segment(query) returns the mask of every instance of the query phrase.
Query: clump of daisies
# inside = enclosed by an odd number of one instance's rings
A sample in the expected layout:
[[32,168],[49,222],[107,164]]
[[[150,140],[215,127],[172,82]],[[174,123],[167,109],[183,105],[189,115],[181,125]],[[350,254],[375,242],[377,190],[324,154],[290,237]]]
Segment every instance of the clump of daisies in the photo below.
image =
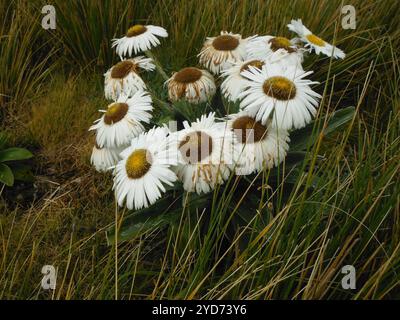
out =
[[[290,148],[290,132],[308,124],[316,114],[321,97],[312,87],[318,83],[312,80],[312,71],[302,68],[305,55],[313,52],[335,58],[345,58],[344,52],[315,35],[299,20],[292,20],[287,28],[297,34],[296,38],[289,39],[280,35],[254,35],[246,38],[232,32],[222,31],[219,36],[207,37],[199,54],[199,66],[187,66],[167,76],[155,57],[150,53],[151,49],[161,44],[160,39],[168,37],[168,32],[164,28],[152,25],[132,25],[123,37],[113,40],[112,45],[121,59],[104,74],[104,91],[106,99],[112,100],[107,107],[101,110],[102,116],[88,129],[95,132],[95,142],[90,161],[98,172],[111,171],[114,177],[113,188],[118,205],[137,210],[151,205],[179,181],[185,191],[199,194],[208,193],[229,179],[231,175],[251,175],[273,168],[283,162]],[[238,104],[239,112],[217,118],[215,112],[206,113],[193,121],[183,121],[183,130],[175,130],[164,125],[159,127],[152,124],[154,106],[150,84],[143,79],[143,73],[158,69],[165,80],[169,103],[184,101],[190,109],[201,108],[203,102],[212,109],[212,98],[219,90],[225,99]]]

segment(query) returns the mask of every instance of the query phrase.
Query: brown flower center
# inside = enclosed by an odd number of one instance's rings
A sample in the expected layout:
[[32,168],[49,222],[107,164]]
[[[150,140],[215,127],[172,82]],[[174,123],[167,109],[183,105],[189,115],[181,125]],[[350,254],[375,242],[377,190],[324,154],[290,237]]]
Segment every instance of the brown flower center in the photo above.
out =
[[124,117],[127,113],[129,108],[128,104],[124,103],[112,103],[108,108],[104,116],[104,122],[108,125],[118,122],[124,118]]
[[174,80],[181,83],[191,83],[195,82],[201,78],[202,74],[201,70],[197,68],[192,67],[189,67],[182,69],[174,75]]
[[318,36],[311,34],[310,34],[306,36],[307,40],[311,42],[311,43],[321,47],[324,47],[325,45],[325,41],[318,37]]
[[239,72],[248,71],[250,66],[260,69],[264,66],[265,62],[264,62],[260,60],[253,60],[248,62],[244,64],[243,64]]
[[213,143],[211,136],[205,133],[200,131],[196,131],[189,134],[181,141],[179,145],[179,149],[183,157],[187,163],[191,164],[195,164],[199,162],[207,157],[212,153]]
[[224,51],[229,51],[233,50],[237,48],[239,44],[239,40],[235,37],[230,35],[220,35],[214,39],[212,43],[213,47],[217,50]]
[[142,34],[147,31],[147,28],[145,26],[138,24],[129,28],[126,34],[127,37],[134,37],[139,35]]
[[266,138],[267,134],[267,127],[261,124],[261,122],[257,121],[251,117],[247,116],[243,116],[236,119],[232,124],[232,128],[235,134],[241,143],[248,143],[257,142],[261,140]]
[[265,94],[278,100],[289,100],[293,99],[296,95],[296,87],[294,83],[288,79],[284,77],[280,76],[269,77],[264,83],[263,86],[263,90]]
[[115,65],[113,67],[111,71],[111,77],[115,79],[122,79],[126,77],[131,71],[136,72],[137,70],[136,64],[129,60],[126,60],[119,62]]
[[289,39],[288,39],[284,37],[275,37],[271,39],[270,38],[269,43],[271,48],[274,52],[280,49],[285,49],[288,53],[296,52],[296,49],[291,46],[293,46]]
[[128,177],[132,179],[138,179],[142,177],[148,172],[151,167],[151,154],[145,149],[138,149],[134,151],[133,151],[129,157],[127,159],[125,166],[127,174]]

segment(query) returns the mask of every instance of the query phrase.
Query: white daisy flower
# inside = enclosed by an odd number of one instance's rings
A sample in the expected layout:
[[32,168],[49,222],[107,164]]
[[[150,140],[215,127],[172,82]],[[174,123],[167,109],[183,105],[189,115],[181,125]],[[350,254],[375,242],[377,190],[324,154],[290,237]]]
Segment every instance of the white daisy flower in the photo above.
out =
[[106,110],[99,110],[105,114],[100,119],[96,120],[89,130],[96,130],[96,143],[101,147],[111,148],[129,144],[132,138],[140,134],[144,129],[144,128],[141,122],[148,123],[152,116],[150,112],[152,111],[152,100],[146,91],[138,91],[130,98],[121,95],[117,101],[110,104]]
[[138,73],[142,70],[151,71],[155,70],[155,66],[150,58],[146,58],[142,56],[139,56],[134,58],[121,61],[112,67],[104,74],[105,78],[105,97],[108,99],[117,100],[121,94],[129,96],[137,91],[146,89],[146,85]]
[[171,169],[171,166],[176,166],[178,157],[177,152],[177,147],[174,141],[168,137],[168,130],[164,128],[154,128],[142,134],[132,140],[131,146],[124,150],[121,154],[122,160],[115,166],[114,187],[115,193],[118,204],[122,207],[125,202],[128,209],[139,209],[150,205],[156,202],[166,190],[165,185],[173,186],[177,178],[175,174]]
[[167,80],[169,99],[172,101],[176,101],[182,98],[188,101],[188,102],[197,104],[208,101],[216,93],[216,87],[214,77],[207,71],[192,67],[187,67],[173,74],[171,78]]
[[286,156],[287,151],[289,147],[288,142],[290,141],[288,131],[274,128],[270,124],[264,125],[246,112],[242,112],[228,116],[228,128],[234,132],[234,139],[235,173],[239,175],[246,175],[261,171],[265,168],[269,169],[283,161]]
[[255,59],[250,59],[252,60],[247,60],[243,62],[238,62],[234,63],[231,67],[224,70],[221,74],[222,77],[226,77],[222,83],[221,88],[222,92],[227,99],[233,102],[237,100],[240,93],[247,87],[248,79],[244,78],[241,74],[243,71],[248,70],[250,66],[261,69],[265,62],[266,61]]
[[105,172],[109,170],[118,163],[119,160],[121,159],[119,155],[120,153],[125,147],[113,148],[101,148],[96,143],[93,147],[93,148],[90,161],[97,171],[101,172]]
[[167,31],[163,28],[158,26],[148,25],[142,25],[138,24],[133,26],[129,28],[125,36],[119,39],[112,39],[112,47],[116,47],[116,51],[119,56],[123,57],[127,56],[131,56],[140,52],[149,50],[154,47],[158,46],[160,43],[159,37],[163,38],[168,37]]
[[314,50],[316,54],[322,53],[330,57],[345,59],[345,53],[340,49],[328,43],[322,39],[312,33],[308,28],[304,26],[301,19],[297,20],[292,20],[290,24],[287,25],[290,30],[298,34],[301,41],[305,43],[305,47],[308,47],[310,52]]
[[201,118],[189,125],[186,121],[183,123],[184,129],[173,134],[178,142],[178,146],[180,159],[180,163],[175,169],[178,177],[183,183],[183,187],[187,192],[207,193],[213,190],[217,184],[221,184],[229,178],[231,165],[233,164],[232,146],[233,136],[231,131],[222,129],[220,124],[215,123],[214,113],[211,113],[207,116],[203,115]]
[[250,40],[247,44],[246,48],[248,53],[248,59],[255,59],[268,60],[272,63],[282,63],[286,65],[295,65],[302,69],[301,64],[303,60],[303,49],[298,48],[294,39],[290,40],[284,37],[264,36],[260,36]]
[[281,129],[289,130],[293,128],[301,128],[311,121],[311,116],[316,114],[316,110],[321,96],[310,88],[310,85],[319,83],[304,79],[304,78],[312,73],[312,71],[306,72],[294,66],[287,67],[283,67],[278,64],[273,64],[268,66],[264,66],[262,70],[252,67],[248,71],[244,71],[241,75],[250,80],[249,87],[238,96],[243,99],[240,104],[241,108],[256,116],[256,120],[261,121],[264,126],[272,115],[272,125]]
[[233,62],[244,61],[246,58],[246,44],[249,38],[243,40],[240,34],[234,34],[230,32],[222,31],[220,36],[214,37],[208,37],[204,43],[202,50],[199,54],[199,58],[200,64],[209,69],[213,74],[218,74],[227,66],[226,64],[228,61]]

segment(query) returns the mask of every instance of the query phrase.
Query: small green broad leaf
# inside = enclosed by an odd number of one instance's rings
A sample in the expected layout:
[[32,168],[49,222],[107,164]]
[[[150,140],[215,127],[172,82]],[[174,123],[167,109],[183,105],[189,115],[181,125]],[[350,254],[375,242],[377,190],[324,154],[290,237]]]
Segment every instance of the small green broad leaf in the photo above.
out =
[[[293,131],[290,136],[291,141],[290,144],[290,151],[297,151],[306,150],[308,147],[313,145],[316,141],[319,135],[322,130],[322,125],[319,120],[314,120],[309,124],[305,127],[301,129]],[[325,135],[332,133],[348,122],[354,117],[355,109],[354,107],[348,107],[343,109],[342,109],[335,112],[331,115],[326,127],[325,127],[323,131]]]
[[3,150],[0,151],[0,162],[12,161],[19,160],[23,160],[31,158],[33,155],[29,150],[22,148],[12,147],[14,148],[10,148]]
[[8,186],[13,186],[14,182],[14,176],[10,168],[6,165],[2,163],[0,163],[0,182],[3,183]]
[[10,166],[14,175],[14,179],[19,181],[28,182],[34,182],[35,179],[30,166],[25,164],[16,162],[16,163],[11,164]]

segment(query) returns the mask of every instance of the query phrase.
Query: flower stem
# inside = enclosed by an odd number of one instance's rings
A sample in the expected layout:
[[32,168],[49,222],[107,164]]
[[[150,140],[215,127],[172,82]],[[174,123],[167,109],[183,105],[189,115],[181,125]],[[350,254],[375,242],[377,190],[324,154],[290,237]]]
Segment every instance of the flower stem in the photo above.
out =
[[162,106],[168,109],[173,110],[173,107],[171,105],[164,101],[160,99],[152,92],[150,92],[151,96],[153,100],[153,101]]
[[151,51],[148,50],[144,52],[147,57],[152,59],[155,65],[157,70],[166,82],[169,78],[162,67],[159,61],[153,54]]

